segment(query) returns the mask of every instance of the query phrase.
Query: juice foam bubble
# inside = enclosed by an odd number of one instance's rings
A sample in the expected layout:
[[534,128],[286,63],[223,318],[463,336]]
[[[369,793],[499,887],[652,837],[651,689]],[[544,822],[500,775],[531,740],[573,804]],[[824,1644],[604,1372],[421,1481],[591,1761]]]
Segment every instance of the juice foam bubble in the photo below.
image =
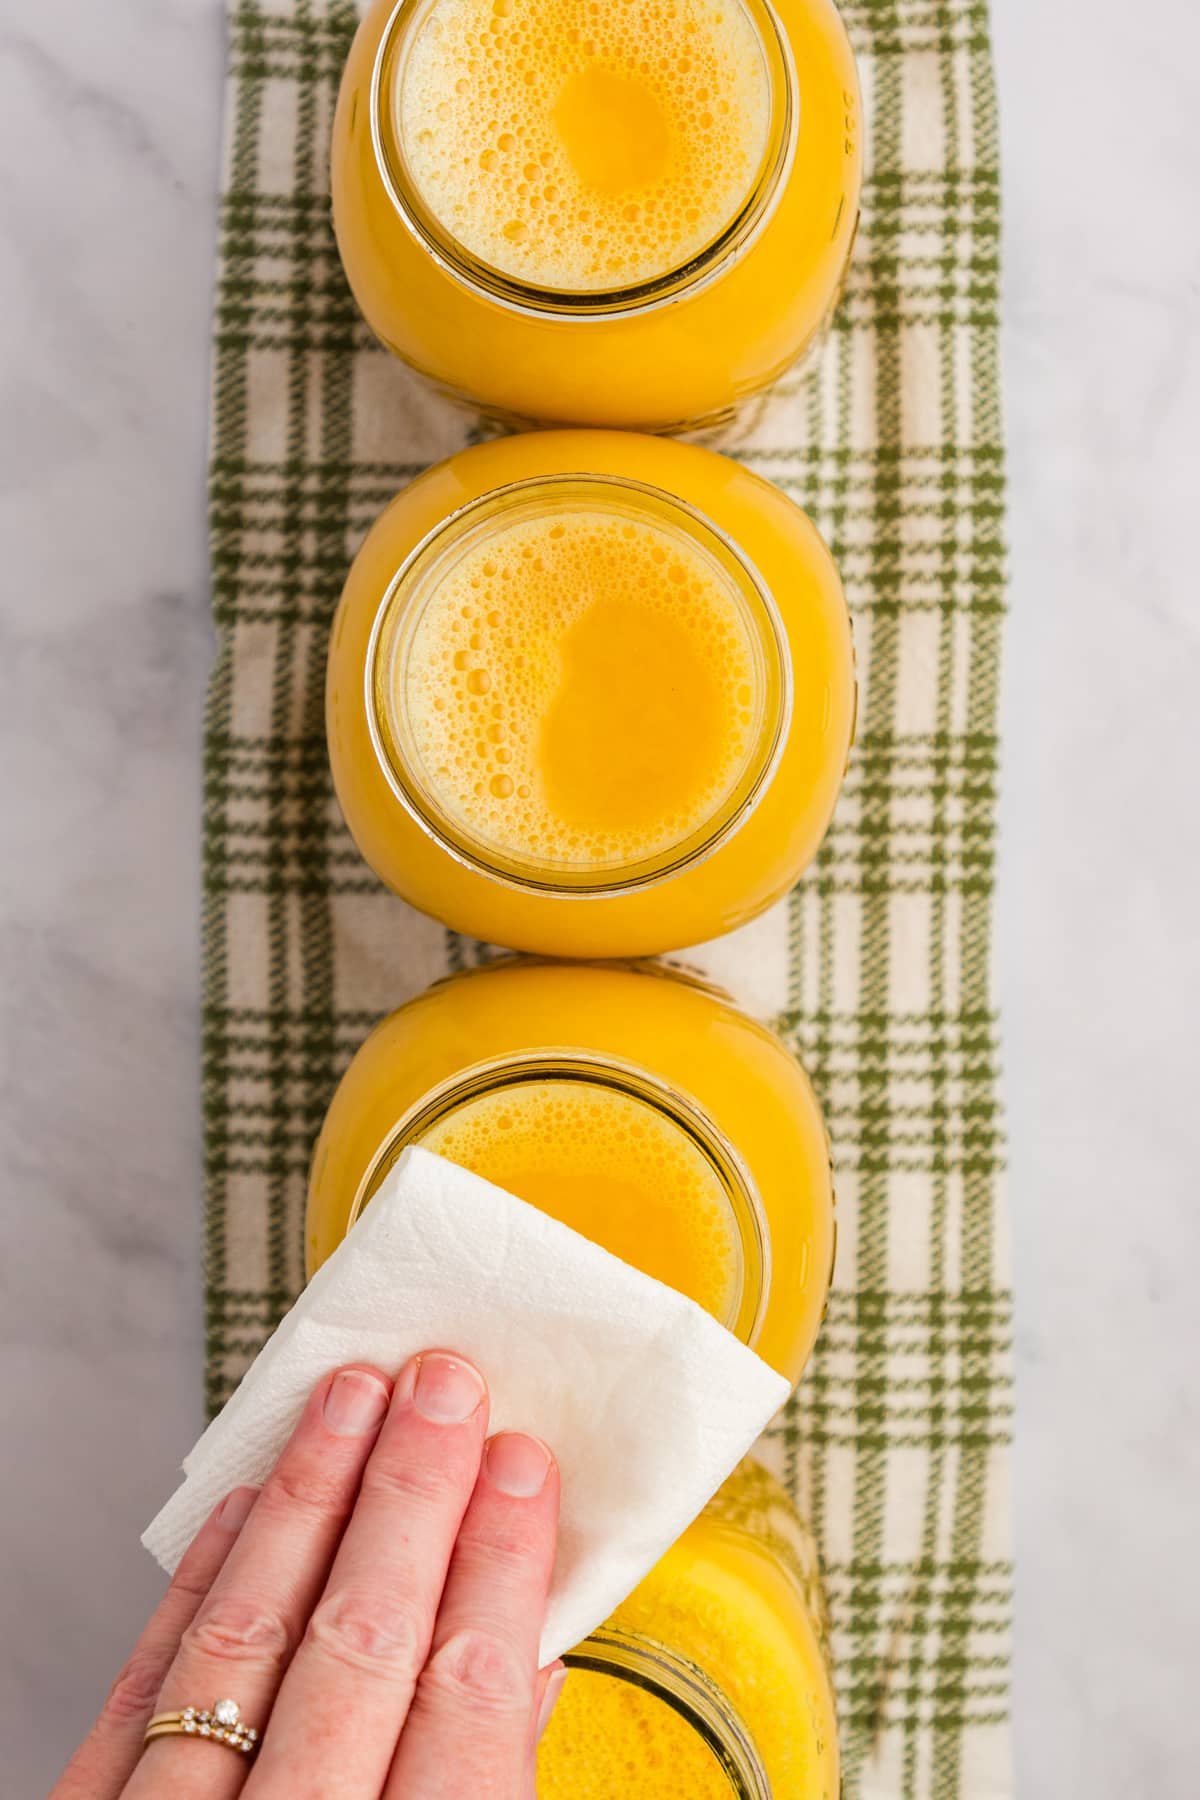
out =
[[689,538],[647,520],[585,509],[540,516],[497,529],[442,571],[414,629],[404,668],[402,704],[422,778],[446,816],[490,849],[547,865],[613,868],[661,855],[711,820],[744,773],[756,739],[761,703],[750,627],[731,578]]
[[766,152],[771,108],[769,77],[759,35],[741,0],[434,0],[415,32],[395,99],[398,133],[417,193],[443,227],[480,261],[533,285],[576,291],[613,289],[651,280],[683,266],[731,223],[752,190]]
[[520,1083],[470,1099],[436,1122],[420,1139],[425,1148],[475,1172],[553,1216],[645,1272],[685,1293],[717,1317],[724,1319],[732,1302],[737,1258],[735,1228],[727,1193],[718,1173],[698,1145],[665,1112],[620,1090],[585,1080],[557,1079]]

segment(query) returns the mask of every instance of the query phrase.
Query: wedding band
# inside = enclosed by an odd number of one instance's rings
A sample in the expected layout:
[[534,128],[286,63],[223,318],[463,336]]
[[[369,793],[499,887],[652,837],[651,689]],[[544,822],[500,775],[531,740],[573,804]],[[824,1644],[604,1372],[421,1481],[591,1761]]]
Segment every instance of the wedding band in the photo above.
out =
[[143,1747],[158,1738],[179,1735],[195,1736],[222,1743],[248,1757],[258,1748],[259,1732],[241,1722],[240,1707],[236,1701],[226,1698],[215,1702],[211,1709],[188,1707],[178,1711],[163,1712],[151,1718],[144,1732]]

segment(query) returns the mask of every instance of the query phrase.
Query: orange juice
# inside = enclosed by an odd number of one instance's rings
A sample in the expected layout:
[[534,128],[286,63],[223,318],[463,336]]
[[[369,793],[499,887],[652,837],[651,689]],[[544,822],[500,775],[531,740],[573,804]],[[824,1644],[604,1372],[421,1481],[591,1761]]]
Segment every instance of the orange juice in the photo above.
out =
[[757,1464],[747,1461],[600,1631],[567,1658],[572,1670],[538,1751],[538,1800],[759,1800],[836,1800],[840,1788],[835,1705],[824,1645],[824,1606],[811,1539],[779,1485]]
[[710,451],[630,434],[551,433],[495,441],[463,453],[414,482],[377,522],[351,570],[330,643],[327,718],[333,776],[347,822],[368,863],[410,902],[472,936],[538,952],[588,956],[643,954],[703,941],[746,921],[783,893],[819,846],[841,782],[854,721],[855,685],[848,615],[835,567],[808,519],[773,487]]
[[345,71],[333,136],[333,196],[338,240],[351,285],[371,325],[390,348],[451,392],[504,417],[661,428],[717,418],[774,378],[813,340],[833,304],[852,243],[861,179],[859,100],[853,57],[832,0],[540,0],[378,0],[364,18]]
[[631,286],[686,263],[729,225],[753,185],[767,148],[771,100],[767,67],[751,15],[740,0],[621,0],[598,7],[565,0],[462,0],[427,7],[413,24],[411,43],[392,99],[397,129],[419,197],[475,258],[540,287],[587,290]]
[[774,1035],[713,991],[671,974],[601,965],[537,963],[507,959],[438,984],[390,1016],[366,1039],[337,1088],[313,1155],[305,1246],[310,1275],[330,1255],[406,1146],[417,1142],[500,1184],[706,1308],[789,1379],[795,1382],[815,1338],[826,1300],[834,1246],[833,1199],[828,1146],[819,1106],[800,1066]]
[[414,743],[445,808],[477,836],[506,852],[531,855],[548,864],[624,865],[665,851],[701,827],[737,784],[753,749],[754,644],[731,585],[691,542],[651,521],[582,505],[499,526],[442,572],[416,624],[396,704],[408,709]]
[[636,1800],[730,1800],[739,1791],[710,1741],[688,1717],[655,1693],[606,1669],[578,1668],[562,1701],[559,1721],[539,1749],[537,1779],[539,1800]]
[[[736,1222],[718,1169],[702,1147],[662,1107],[601,1079],[550,1078],[545,1072],[532,1080],[493,1086],[446,1110],[414,1139],[424,1147],[480,1175],[575,1228],[644,1272],[683,1291],[716,1317],[726,1317],[734,1304],[738,1248]],[[661,1231],[647,1239],[644,1225],[650,1204],[663,1224]]]

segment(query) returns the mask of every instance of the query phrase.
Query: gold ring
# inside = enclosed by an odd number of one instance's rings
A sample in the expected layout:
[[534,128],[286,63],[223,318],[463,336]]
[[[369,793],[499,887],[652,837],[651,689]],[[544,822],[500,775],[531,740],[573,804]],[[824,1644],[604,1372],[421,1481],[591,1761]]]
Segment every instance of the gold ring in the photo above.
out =
[[195,1736],[222,1743],[245,1756],[251,1756],[259,1743],[259,1732],[241,1722],[240,1707],[236,1701],[226,1698],[216,1701],[210,1709],[188,1707],[178,1711],[162,1712],[151,1718],[144,1732],[143,1747],[158,1738],[179,1735]]

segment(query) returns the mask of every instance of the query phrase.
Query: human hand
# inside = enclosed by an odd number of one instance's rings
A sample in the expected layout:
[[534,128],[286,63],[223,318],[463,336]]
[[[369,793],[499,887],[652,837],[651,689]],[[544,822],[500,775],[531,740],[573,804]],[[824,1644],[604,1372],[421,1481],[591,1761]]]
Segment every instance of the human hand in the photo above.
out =
[[[552,1455],[538,1440],[513,1432],[487,1438],[488,1398],[484,1378],[463,1358],[435,1351],[415,1357],[393,1381],[365,1365],[342,1368],[316,1386],[299,1425],[262,1489],[237,1488],[212,1514],[184,1558],[94,1726],[49,1798],[59,1800],[399,1800],[534,1800],[536,1744],[566,1675],[561,1662],[538,1672],[537,1652],[554,1554],[560,1479]],[[211,1707],[221,1697],[232,1697],[261,1740],[251,1756],[196,1734],[142,1739],[151,1714]]]

